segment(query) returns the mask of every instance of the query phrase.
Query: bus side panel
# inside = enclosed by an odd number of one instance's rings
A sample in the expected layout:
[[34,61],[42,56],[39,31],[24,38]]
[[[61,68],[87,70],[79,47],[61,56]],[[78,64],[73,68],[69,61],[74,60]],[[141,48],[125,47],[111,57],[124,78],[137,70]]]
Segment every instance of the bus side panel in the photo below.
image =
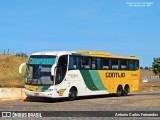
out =
[[[55,86],[57,91],[56,90],[55,96],[60,97],[67,97],[69,93],[70,88],[74,86],[77,88],[78,92],[78,96],[92,95],[105,94],[112,93],[116,93],[118,85],[122,85],[122,86],[124,90],[125,85],[129,85],[130,89],[130,92],[134,92],[138,90],[139,88],[139,74],[140,76],[139,70],[135,71],[131,71],[109,70],[69,70],[66,75],[66,80],[59,84],[60,85]],[[64,90],[63,89],[65,90],[63,95],[56,93],[60,93],[58,91]]]
[[100,75],[99,77],[98,72],[96,74],[96,71],[82,70],[71,70],[67,72],[67,76],[66,78],[68,82],[68,93],[70,89],[73,85],[74,86],[77,88],[78,92],[78,96],[94,95],[107,94],[108,94],[108,93],[102,83],[100,79]]
[[107,79],[106,76],[106,72],[108,71],[104,70],[98,70],[98,72],[99,74],[103,84],[110,94],[111,93],[114,91],[114,81],[110,79]]
[[68,84],[68,91],[67,95],[69,92],[70,88],[74,86],[75,87],[77,88],[78,94],[77,95],[79,96],[86,95],[86,91],[85,93],[87,87],[86,86],[84,81],[79,70],[69,70],[67,73],[66,80],[67,78]]
[[129,85],[130,89],[130,92],[133,92],[138,91],[139,87],[139,82],[140,78],[139,80],[140,76],[139,78],[140,75],[139,70],[135,71],[127,71],[113,70],[115,71],[111,70],[98,70],[98,72],[100,76],[105,87],[106,88],[107,88],[109,93],[116,93],[118,85],[122,85],[122,86],[124,90],[125,85]]

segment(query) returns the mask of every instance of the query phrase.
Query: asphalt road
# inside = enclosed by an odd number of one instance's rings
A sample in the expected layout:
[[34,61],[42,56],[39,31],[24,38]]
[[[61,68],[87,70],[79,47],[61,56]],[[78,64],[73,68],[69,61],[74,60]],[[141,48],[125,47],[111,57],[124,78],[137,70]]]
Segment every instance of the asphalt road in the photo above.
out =
[[42,99],[28,99],[24,100],[4,101],[0,101],[0,111],[160,111],[160,92],[149,92],[147,93],[139,93],[131,94],[128,96],[117,97],[105,96],[97,96],[78,98],[77,100],[73,101],[67,101],[67,99],[56,99],[51,102],[47,102]]

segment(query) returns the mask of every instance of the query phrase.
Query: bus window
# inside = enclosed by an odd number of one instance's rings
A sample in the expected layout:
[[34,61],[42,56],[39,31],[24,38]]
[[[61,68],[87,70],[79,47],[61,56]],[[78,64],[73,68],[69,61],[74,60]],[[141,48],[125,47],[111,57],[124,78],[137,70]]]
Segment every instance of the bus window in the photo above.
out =
[[111,67],[114,71],[115,70],[119,69],[118,60],[114,60],[114,58],[111,63]]
[[127,60],[121,60],[120,65],[121,70],[127,70]]
[[76,58],[74,56],[70,56],[69,61],[69,69],[76,69]]
[[76,56],[76,68],[79,69],[80,68],[79,65],[80,61],[79,63],[79,58],[80,57]]
[[91,61],[91,68],[93,69],[97,69],[97,63],[96,58],[92,58]]
[[129,70],[133,70],[134,66],[133,64],[133,60],[129,60]]
[[88,57],[82,57],[81,60],[81,68],[84,69],[90,69],[90,58]]
[[136,59],[136,61],[134,61],[134,70],[138,70],[139,68],[139,63]]
[[70,56],[69,61],[69,69],[73,69],[74,68],[73,63],[74,57]]
[[101,59],[100,58],[96,58],[97,64],[97,68],[98,70],[102,69],[101,64]]
[[107,59],[103,59],[102,68],[105,69],[109,69],[109,60]]
[[79,67],[79,61],[78,57],[74,56],[70,56],[69,67],[69,69],[78,69]]

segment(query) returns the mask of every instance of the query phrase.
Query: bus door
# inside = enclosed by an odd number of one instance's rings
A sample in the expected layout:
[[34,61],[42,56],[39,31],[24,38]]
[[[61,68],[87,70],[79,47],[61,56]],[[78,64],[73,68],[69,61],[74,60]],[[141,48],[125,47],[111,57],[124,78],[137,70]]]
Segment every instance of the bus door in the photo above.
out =
[[56,69],[55,81],[55,85],[60,84],[63,80],[66,74],[68,61],[68,56],[66,55],[62,55],[64,56],[60,56],[58,62]]
[[56,72],[55,77],[55,85],[57,85],[61,83],[65,78],[65,77],[67,70],[68,59],[68,55],[63,55],[59,57],[58,63],[55,72],[56,70],[55,74]]

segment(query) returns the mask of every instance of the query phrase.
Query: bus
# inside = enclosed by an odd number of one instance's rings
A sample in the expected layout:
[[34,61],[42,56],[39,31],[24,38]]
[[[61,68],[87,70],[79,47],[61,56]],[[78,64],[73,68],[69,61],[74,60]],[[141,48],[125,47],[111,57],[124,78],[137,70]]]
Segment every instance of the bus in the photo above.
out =
[[101,95],[110,94],[114,94],[118,96],[128,95],[128,93],[133,92],[137,92],[139,89],[140,74],[139,63],[139,59],[135,56],[121,56],[113,55],[109,53],[105,52],[101,52],[82,50],[78,50],[71,52],[65,51],[41,52],[35,53],[30,56],[28,63],[22,63],[19,68],[19,73],[21,73],[24,65],[26,65],[25,91],[26,96],[30,96],[41,97],[47,100],[54,98],[61,98],[66,97],[70,100],[75,100],[76,97],[80,96]]

